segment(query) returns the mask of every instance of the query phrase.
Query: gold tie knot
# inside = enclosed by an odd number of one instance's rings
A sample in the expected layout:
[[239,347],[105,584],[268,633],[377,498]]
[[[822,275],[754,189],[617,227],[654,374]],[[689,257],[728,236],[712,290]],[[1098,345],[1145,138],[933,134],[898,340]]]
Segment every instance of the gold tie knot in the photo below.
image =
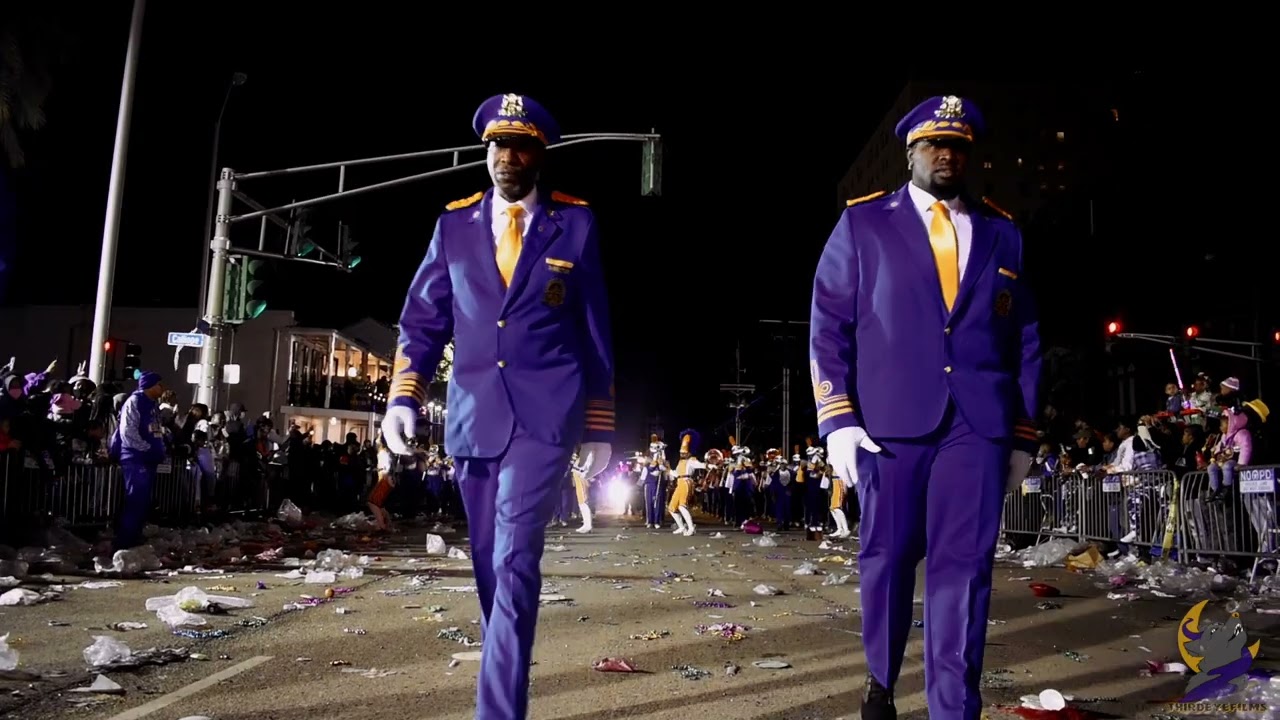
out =
[[514,204],[507,207],[507,213],[513,221],[520,218],[524,211],[523,205]]
[[950,207],[944,202],[940,200],[933,204],[932,208],[935,212],[940,214],[940,215],[949,219],[950,213]]

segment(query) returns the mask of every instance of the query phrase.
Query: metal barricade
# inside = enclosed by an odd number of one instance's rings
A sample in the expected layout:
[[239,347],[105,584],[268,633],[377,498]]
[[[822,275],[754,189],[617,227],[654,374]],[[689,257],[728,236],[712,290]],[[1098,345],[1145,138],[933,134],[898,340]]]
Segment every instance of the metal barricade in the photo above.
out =
[[1079,538],[1077,490],[1079,485],[1079,478],[1073,474],[1042,475],[1033,471],[1024,481],[1019,490],[1006,494],[1002,515],[1002,529],[1004,533],[1019,535],[1034,535],[1037,542],[1053,537]]
[[[48,515],[59,518],[72,526],[89,526],[109,523],[119,511],[124,492],[123,474],[118,465],[69,464],[60,472],[52,474],[41,469],[33,459],[16,453],[7,453],[0,457],[0,500],[0,516],[6,519],[29,515]],[[153,489],[153,521],[182,522],[195,516],[200,508],[199,473],[183,462],[170,459],[158,466]]]
[[1088,473],[1078,475],[1081,484],[1079,494],[1081,525],[1080,540],[1116,543],[1122,551],[1137,549],[1144,550],[1154,557],[1177,558],[1181,547],[1178,494],[1178,482],[1173,473],[1167,470],[1151,470],[1116,474]]
[[[1188,473],[1183,477],[1180,504],[1184,509],[1182,528],[1188,554],[1205,560],[1218,556],[1250,557],[1255,559],[1255,566],[1261,558],[1276,557],[1278,544],[1276,479],[1280,465],[1233,467],[1230,472],[1215,471],[1218,482],[1214,483],[1209,472],[1199,471]],[[1217,485],[1221,492],[1215,496],[1212,485]]]

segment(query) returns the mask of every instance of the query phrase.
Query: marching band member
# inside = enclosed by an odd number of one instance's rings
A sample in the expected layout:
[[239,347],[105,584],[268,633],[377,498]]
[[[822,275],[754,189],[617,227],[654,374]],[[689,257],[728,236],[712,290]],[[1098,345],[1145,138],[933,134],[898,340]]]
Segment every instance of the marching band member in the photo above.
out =
[[660,528],[663,514],[662,507],[666,499],[667,479],[664,465],[666,464],[665,451],[666,445],[660,441],[657,435],[653,433],[648,456],[643,457],[644,466],[641,475],[644,495],[646,528]]
[[374,523],[379,531],[386,531],[390,529],[390,517],[384,506],[387,498],[395,486],[395,476],[393,472],[393,455],[387,447],[381,433],[376,438],[377,456],[377,482],[368,497],[367,503],[374,518]]
[[849,201],[825,246],[815,274],[810,321],[811,375],[820,436],[825,438],[834,470],[858,489],[861,502],[859,563],[867,676],[859,710],[864,720],[896,719],[894,693],[910,631],[917,565],[925,563],[926,696],[929,716],[951,720],[978,720],[984,711],[980,685],[992,587],[993,562],[1007,487],[1024,481],[1035,449],[1041,355],[1033,293],[1025,277],[1023,238],[1008,214],[966,191],[964,177],[975,139],[983,134],[983,117],[971,101],[953,95],[930,98],[911,110],[894,129],[903,142],[911,180],[899,189]]
[[592,515],[589,503],[589,492],[590,480],[586,474],[589,469],[584,458],[580,460],[579,455],[575,451],[570,460],[570,470],[574,487],[580,515],[582,519],[582,525],[575,531],[580,534],[590,533],[593,529]]
[[695,528],[688,506],[692,493],[692,475],[696,470],[705,469],[705,465],[693,456],[698,444],[698,433],[691,429],[687,429],[681,432],[680,456],[675,471],[675,488],[668,509],[674,520],[676,527],[674,533],[693,536]]
[[467,515],[484,648],[479,672],[475,714],[476,720],[523,720],[528,714],[530,665],[537,624],[546,525],[570,455],[578,442],[593,465],[585,473],[590,478],[608,466],[615,427],[613,356],[606,285],[601,261],[599,226],[585,201],[539,186],[549,147],[559,142],[558,123],[543,106],[527,96],[508,94],[491,97],[478,108],[471,125],[486,148],[491,187],[445,206],[406,297],[383,431],[392,452],[409,454],[405,440],[413,435],[430,381],[450,339],[456,339],[444,444],[458,460],[458,485]]
[[722,503],[720,493],[723,483],[725,469],[724,464],[724,454],[720,449],[712,448],[704,456],[704,462],[707,472],[699,484],[703,489],[703,495],[704,499],[703,510],[714,515],[719,516]]
[[784,462],[781,451],[772,448],[766,454],[768,462],[766,486],[773,501],[773,509],[778,531],[783,531],[789,529],[791,516],[790,495],[791,473]]
[[831,466],[827,465],[824,469],[824,485],[829,484],[831,489],[829,508],[830,513],[835,522],[836,530],[828,536],[833,539],[845,539],[852,535],[843,507],[845,501],[846,489],[852,487],[852,482],[835,477]]
[[807,467],[805,497],[805,519],[807,530],[820,533],[825,527],[827,511],[826,487],[823,483],[825,464],[825,450],[810,437],[806,437],[805,463]]
[[733,487],[729,489],[733,496],[733,524],[740,528],[750,519],[755,507],[755,470],[754,465],[751,461],[751,448],[744,448],[745,452],[740,452],[737,462],[737,469],[733,470]]
[[427,452],[426,460],[425,481],[426,489],[433,502],[434,509],[437,516],[443,516],[445,512],[445,466],[440,454],[440,449],[438,445],[431,445]]

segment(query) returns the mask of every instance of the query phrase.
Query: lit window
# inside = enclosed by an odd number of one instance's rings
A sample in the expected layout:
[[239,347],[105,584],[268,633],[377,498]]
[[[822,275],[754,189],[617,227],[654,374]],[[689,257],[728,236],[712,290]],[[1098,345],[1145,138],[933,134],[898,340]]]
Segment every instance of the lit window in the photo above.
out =
[[1065,132],[1059,130],[1056,134],[1056,139],[1061,142],[1065,141]]
[[1117,108],[1112,108],[1111,110],[1113,117],[1114,121],[1118,122],[1119,120],[1119,112]]
[[1021,158],[1017,158],[1017,165],[1018,167],[1022,167],[1024,163],[1023,159]]
[[1045,168],[1043,164],[1039,164],[1036,168],[1040,171],[1044,171]]
[[1066,186],[1064,185],[1059,185],[1058,188],[1059,191],[1064,191],[1066,190]]
[[1048,186],[1047,183],[1041,183],[1040,185],[1040,189],[1043,190],[1047,190]]
[[983,168],[986,169],[992,169],[993,165],[992,161],[984,161],[983,164]]
[[1061,161],[1058,164],[1057,168],[1060,172],[1061,171],[1065,170],[1065,162]]

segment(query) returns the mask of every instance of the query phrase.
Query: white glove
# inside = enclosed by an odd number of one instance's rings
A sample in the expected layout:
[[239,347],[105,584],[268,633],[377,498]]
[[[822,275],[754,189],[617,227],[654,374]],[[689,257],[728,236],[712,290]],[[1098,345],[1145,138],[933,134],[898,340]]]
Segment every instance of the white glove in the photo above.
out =
[[1029,470],[1032,464],[1032,456],[1028,452],[1021,450],[1013,450],[1010,459],[1009,474],[1006,488],[1007,492],[1017,492],[1026,477]]
[[861,450],[873,453],[880,453],[882,448],[871,440],[863,428],[857,427],[846,427],[835,430],[827,436],[828,461],[839,478],[850,488],[858,483],[857,451]]
[[605,470],[611,458],[611,444],[602,442],[589,442],[582,443],[579,453],[580,457],[585,458],[584,465],[587,469],[584,475],[589,480]]
[[402,406],[388,408],[381,425],[384,441],[391,452],[398,455],[407,456],[414,454],[408,445],[408,439],[415,437],[415,430],[417,415],[414,409]]

